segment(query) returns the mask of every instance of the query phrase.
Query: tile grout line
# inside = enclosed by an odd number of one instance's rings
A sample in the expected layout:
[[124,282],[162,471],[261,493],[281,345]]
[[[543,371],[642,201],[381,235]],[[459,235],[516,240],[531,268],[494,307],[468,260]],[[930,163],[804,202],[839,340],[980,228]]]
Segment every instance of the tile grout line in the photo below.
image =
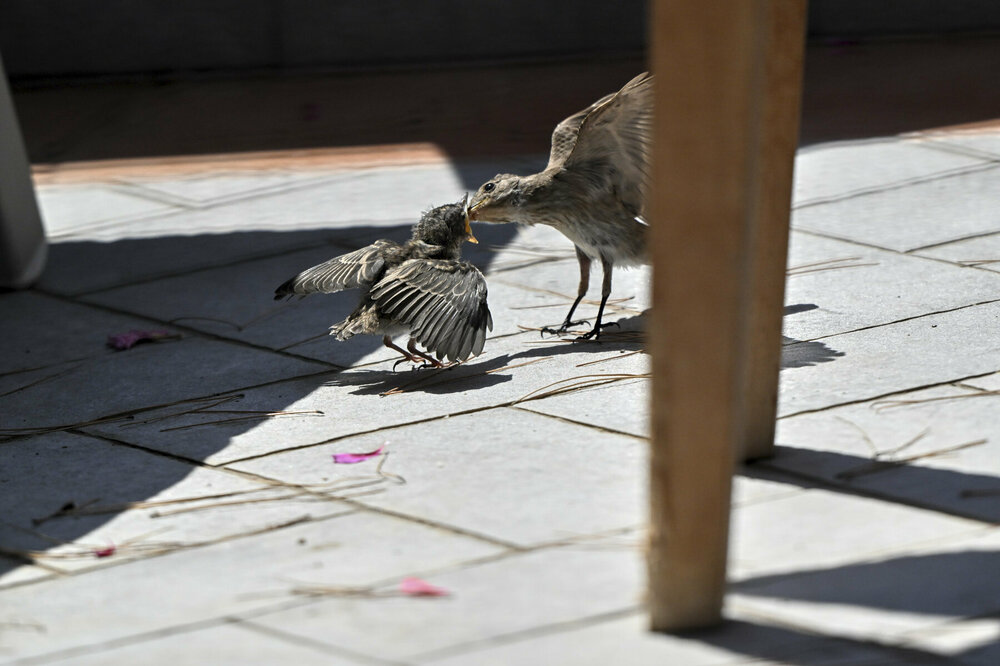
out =
[[985,528],[995,527],[998,523],[983,518],[979,516],[969,515],[960,510],[923,503],[919,501],[896,495],[884,493],[874,489],[856,487],[846,484],[840,484],[819,476],[814,476],[806,472],[802,472],[781,467],[771,460],[767,459],[762,459],[747,464],[751,467],[757,467],[779,476],[783,476],[811,483],[815,488],[833,492],[882,501],[888,503],[906,506],[938,514],[942,514],[980,524]]
[[[346,171],[335,174],[328,171],[316,170],[317,175],[311,178],[307,176],[297,183],[289,183],[244,191],[205,200],[192,199],[184,196],[162,192],[146,186],[141,182],[113,175],[105,182],[110,189],[155,202],[182,208],[191,212],[202,211],[279,195],[289,194],[343,180],[348,181],[353,178],[352,172]],[[240,172],[223,170],[207,172],[190,180],[206,180],[214,177],[227,176]],[[277,169],[254,170],[247,178],[252,178],[262,173],[275,173]],[[159,179],[155,182],[186,179],[182,176],[177,178]]]
[[[750,607],[745,607],[737,600],[738,612],[752,618],[763,620],[767,625],[784,629],[806,636],[841,642],[856,646],[860,645],[880,651],[893,652],[895,657],[904,657],[902,661],[892,662],[903,666],[910,661],[906,657],[913,657],[920,660],[916,663],[922,666],[929,666],[927,659],[931,659],[934,666],[961,666],[961,662],[955,661],[951,657],[909,646],[903,643],[888,642],[884,643],[876,640],[828,633],[817,633],[817,628],[789,621],[783,616],[778,616]],[[873,663],[866,657],[856,663],[860,666],[875,666],[887,663],[881,660]],[[789,653],[790,663],[794,663],[795,653]]]
[[[23,663],[44,663],[52,659],[104,651],[99,648],[123,646],[142,643],[162,637],[168,637],[227,624],[257,628],[272,629],[253,621],[258,618],[283,611],[319,603],[328,598],[319,595],[296,598],[286,598],[273,604],[191,623],[171,626],[107,641],[98,645],[77,646],[29,658]],[[542,544],[523,550],[506,549],[500,552],[463,561],[434,569],[422,570],[410,573],[417,576],[429,577],[490,564],[535,552],[539,552],[568,546],[560,542]],[[370,587],[379,588],[394,584],[407,574],[399,574],[375,581]],[[380,661],[376,658],[358,654],[376,664],[402,664],[406,662]],[[339,646],[319,642],[319,647],[340,650]],[[149,558],[139,558],[114,565],[119,566]],[[10,586],[17,587],[42,581],[31,581]],[[82,575],[96,569],[74,573],[69,575]],[[582,618],[562,624],[568,624],[587,620]],[[258,532],[247,536],[258,536]],[[339,516],[333,516],[326,519],[332,519]]]
[[806,414],[818,413],[846,406],[866,403],[890,397],[941,386],[951,385],[971,379],[981,378],[996,374],[998,370],[989,371],[917,386],[891,391],[881,394],[815,408],[802,410],[795,412],[778,416],[776,420],[791,418]]
[[514,644],[525,640],[559,634],[578,629],[583,629],[606,622],[630,617],[643,611],[643,605],[632,605],[593,615],[514,631],[485,638],[475,639],[445,647],[412,654],[406,659],[418,662],[469,653],[500,646]]
[[326,643],[304,635],[295,634],[261,624],[259,624],[252,619],[232,619],[231,623],[253,633],[259,634],[287,644],[301,645],[317,651],[328,656],[334,655],[347,658],[362,664],[369,664],[373,666],[408,666],[407,662],[403,661],[382,659],[347,649],[331,643]]
[[812,199],[792,205],[792,212],[809,208],[831,204],[840,203],[851,199],[880,194],[940,180],[946,180],[1000,168],[1000,160],[982,160],[978,164],[950,169],[869,188],[864,188],[850,191],[843,194],[828,197]]
[[[62,294],[70,298],[88,297],[119,289],[153,283],[158,281],[203,273],[211,270],[224,269],[258,261],[263,261],[322,247],[329,247],[349,251],[353,247],[340,243],[337,239],[327,238],[319,244],[305,244],[280,250],[233,259],[232,261],[193,268],[177,272],[172,272],[155,275],[133,280],[126,283],[112,285],[70,294]],[[34,287],[48,294],[53,292]]]
[[541,416],[611,434],[626,436],[634,439],[647,440],[645,436],[578,421],[563,417],[518,407],[523,402],[533,402],[534,400],[526,401],[519,398],[501,403],[477,407],[419,419],[406,422],[338,435],[321,441],[298,445],[274,451],[237,458],[218,463],[219,467],[256,460],[274,455],[316,447],[359,436],[370,435],[381,432],[387,432],[406,427],[428,423],[441,420],[505,408],[518,409]]
[[155,220],[221,208],[231,204],[236,204],[277,195],[293,193],[300,190],[323,186],[339,180],[350,180],[354,178],[353,171],[346,171],[338,174],[332,174],[316,180],[290,186],[284,190],[246,193],[244,197],[205,204],[200,204],[194,201],[189,202],[169,195],[158,197],[147,196],[148,188],[114,177],[94,183],[76,184],[78,183],[42,185],[39,189],[41,195],[49,187],[58,188],[67,186],[90,187],[103,187],[115,192],[140,200],[169,206],[170,210],[153,212],[98,221],[75,229],[67,234],[58,234],[49,238],[64,238],[76,232],[102,230],[126,223]]
[[386,432],[405,427],[427,423],[448,418],[486,411],[508,405],[490,405],[482,407],[419,419],[412,421],[338,435],[321,441],[292,446],[276,451],[251,455],[226,461],[218,466],[230,465],[260,459],[273,455],[286,453],[320,446],[359,436],[369,435],[385,431]]
[[[520,402],[509,405],[510,408],[515,409],[558,421],[564,423],[589,428],[607,434],[626,437],[645,442],[649,442],[649,436],[637,434],[608,427],[576,420],[571,418],[539,411],[526,407],[521,407]],[[594,387],[598,389],[603,387]]]
[[84,569],[61,571],[57,576],[12,583],[0,589],[0,594],[4,590],[29,586],[51,581],[55,578],[77,577],[170,556],[179,553],[185,553],[211,547],[230,542],[253,538],[306,524],[319,523],[357,514],[358,510],[326,516],[316,517],[307,516],[303,519],[295,519],[274,525],[268,525],[248,532],[233,534],[213,540],[178,547],[162,552],[113,561],[109,561]]
[[994,230],[992,231],[986,231],[951,240],[932,243],[907,250],[903,254],[910,256],[914,256],[926,259],[938,261],[963,268],[982,268],[978,266],[970,266],[956,263],[942,258],[925,255],[916,254],[916,253],[949,245],[992,236],[1000,235],[1000,230]]
[[[70,424],[63,426],[53,426],[36,428],[38,432],[34,432],[0,437],[0,444],[40,436],[54,432],[60,432],[75,429],[89,428],[104,423],[117,421],[129,416],[140,414],[170,407],[183,403],[189,403],[209,400],[213,398],[220,398],[232,394],[259,389],[286,382],[298,381],[312,377],[316,377],[338,371],[334,369],[329,369],[316,372],[277,379],[257,384],[212,393],[172,402],[142,406],[132,409],[100,416],[82,423]],[[89,433],[84,433],[90,436],[94,436]]]
[[999,298],[959,306],[927,313],[923,313],[887,322],[879,323],[844,331],[802,340],[796,340],[793,342],[784,343],[782,347],[791,347],[797,344],[821,341],[841,336],[848,335],[864,331],[891,326],[929,317],[941,315],[963,310],[992,304],[1000,302]]
[[839,236],[823,231],[798,226],[790,227],[790,231],[813,237],[840,242],[864,248],[890,253],[899,256],[925,260],[963,269],[976,268],[996,275],[996,271],[991,271],[978,266],[963,265],[946,259],[916,253],[925,249],[943,246],[995,235],[1000,236],[1000,229],[985,232],[971,236],[950,240],[906,250],[885,247],[876,244],[847,237]]
[[[273,354],[326,367],[325,372],[340,372],[348,368],[330,362],[308,357],[283,350],[275,349],[240,339],[227,337],[222,335],[205,331],[181,324],[177,324],[160,318],[105,304],[83,300],[42,289],[36,287],[32,289],[43,295],[80,306],[92,308],[109,313],[131,317],[137,317],[151,321],[163,326],[177,329],[190,336],[220,342],[228,343],[262,352]],[[322,373],[310,373],[300,376],[304,377]],[[254,387],[266,385],[266,383]]]
[[321,492],[314,491],[300,484],[291,483],[275,478],[256,473],[222,467],[208,467],[214,469],[269,486],[301,489],[306,493],[314,496],[349,505],[357,511],[363,511],[385,515],[399,519],[424,525],[438,530],[484,542],[501,548],[507,551],[522,552],[529,550],[517,544],[483,534],[417,516],[370,505],[350,497],[329,496]]
[[914,134],[911,138],[922,147],[929,148],[933,150],[950,154],[955,154],[996,163],[1000,163],[1000,154],[956,143],[950,142],[954,138],[968,135],[956,134],[935,134],[925,130]]
[[116,648],[139,644],[162,637],[168,637],[223,625],[228,621],[224,618],[212,618],[147,632],[111,639],[98,643],[93,643],[64,648],[51,652],[21,658],[7,663],[21,665],[29,665],[50,663],[54,660],[62,660],[72,657],[103,653]]

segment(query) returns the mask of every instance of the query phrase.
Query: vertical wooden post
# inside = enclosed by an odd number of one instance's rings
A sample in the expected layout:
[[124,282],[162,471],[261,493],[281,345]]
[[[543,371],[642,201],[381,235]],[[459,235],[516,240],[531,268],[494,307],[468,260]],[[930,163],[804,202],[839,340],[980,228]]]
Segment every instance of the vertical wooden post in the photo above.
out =
[[804,0],[763,0],[737,3],[702,0],[652,0],[652,70],[656,76],[654,138],[650,211],[654,305],[648,329],[653,360],[650,540],[648,558],[650,617],[653,630],[670,631],[707,626],[720,621],[725,580],[732,471],[745,442],[748,382],[760,376],[750,374],[749,327],[756,305],[751,305],[757,267],[771,258],[753,256],[767,239],[758,240],[756,224],[762,208],[762,142],[770,135],[763,125],[776,119],[767,106],[769,24],[780,5],[804,7]]
[[22,288],[28,286],[37,279],[43,270],[47,253],[47,244],[36,200],[28,161],[2,62],[0,59],[0,288]]
[[757,153],[757,194],[753,214],[754,231],[749,254],[750,307],[747,317],[749,341],[745,383],[746,423],[743,459],[768,457],[773,454],[775,425],[782,342],[781,338],[795,151],[798,143],[806,18],[806,2],[802,0],[769,0],[763,19],[764,42],[762,46],[763,74]]

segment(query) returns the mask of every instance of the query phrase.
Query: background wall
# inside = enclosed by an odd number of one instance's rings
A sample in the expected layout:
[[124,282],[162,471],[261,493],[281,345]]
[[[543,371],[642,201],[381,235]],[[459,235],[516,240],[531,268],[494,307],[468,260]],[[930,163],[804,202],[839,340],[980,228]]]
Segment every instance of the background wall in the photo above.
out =
[[[330,68],[606,55],[641,52],[645,44],[646,0],[208,0],[3,0],[0,4],[0,47],[9,75],[14,78],[179,73],[195,71]],[[810,33],[816,38],[1000,31],[1000,3],[996,0],[811,0],[810,5]]]

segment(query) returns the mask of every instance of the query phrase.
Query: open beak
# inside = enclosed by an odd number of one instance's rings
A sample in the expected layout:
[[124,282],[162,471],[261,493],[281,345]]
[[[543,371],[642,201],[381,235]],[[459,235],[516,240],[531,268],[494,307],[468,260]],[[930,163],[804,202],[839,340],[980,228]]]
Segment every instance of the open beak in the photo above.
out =
[[479,242],[473,234],[470,222],[470,209],[468,205],[468,194],[466,194],[463,204],[465,217],[464,219],[465,223],[465,231],[468,237],[468,241],[475,244]]

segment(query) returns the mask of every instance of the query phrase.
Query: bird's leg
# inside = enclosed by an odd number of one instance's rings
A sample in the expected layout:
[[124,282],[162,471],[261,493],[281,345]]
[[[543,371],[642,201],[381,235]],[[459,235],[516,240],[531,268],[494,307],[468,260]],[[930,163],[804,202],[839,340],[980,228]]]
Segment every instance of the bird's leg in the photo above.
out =
[[602,317],[605,306],[611,292],[613,264],[602,256],[601,260],[603,271],[602,295],[597,317],[592,329],[587,333],[576,338],[576,340],[587,340],[591,339],[598,340],[600,336],[601,328],[608,326],[619,326],[618,322],[602,323]]
[[578,293],[565,319],[558,329],[554,329],[549,327],[544,327],[541,333],[560,334],[566,331],[569,327],[579,325],[584,323],[584,321],[572,321],[572,317],[577,307],[585,295],[589,287],[589,281],[591,262],[590,257],[583,252],[577,245],[576,247],[576,254],[580,269],[580,279],[578,287]]
[[423,352],[416,348],[416,341],[412,336],[407,343],[407,350],[412,354],[428,361],[421,366],[424,367],[428,365],[437,368],[441,368],[446,367],[446,364]]
[[394,344],[390,336],[387,335],[383,337],[383,343],[386,347],[394,350],[402,354],[403,358],[396,361],[393,366],[393,370],[395,371],[396,367],[399,363],[408,361],[417,364],[422,363],[421,359],[409,353],[402,348]]

